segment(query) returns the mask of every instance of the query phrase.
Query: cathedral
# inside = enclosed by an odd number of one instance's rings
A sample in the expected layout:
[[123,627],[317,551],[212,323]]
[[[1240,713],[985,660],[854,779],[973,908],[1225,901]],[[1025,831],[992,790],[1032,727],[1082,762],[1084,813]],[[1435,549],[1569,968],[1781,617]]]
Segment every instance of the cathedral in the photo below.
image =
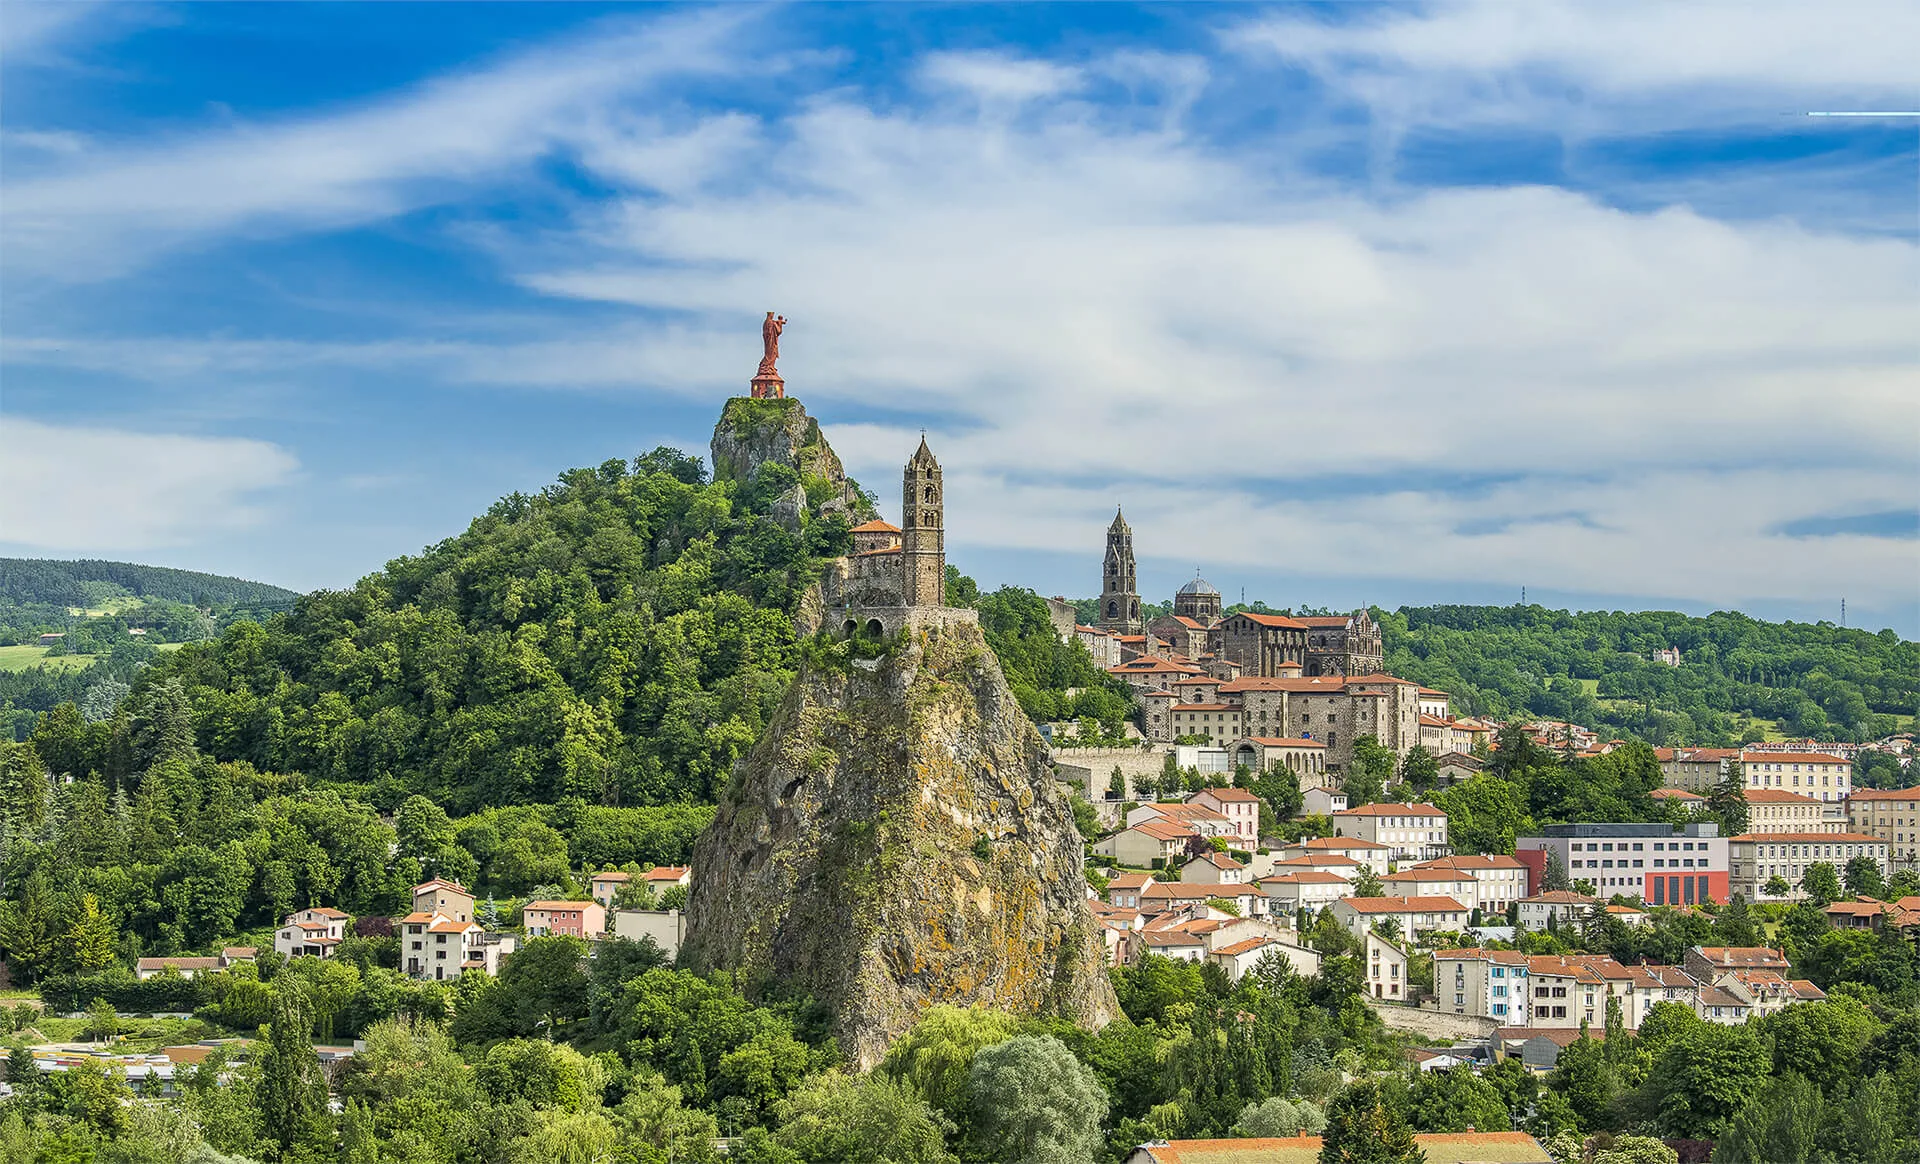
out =
[[1172,613],[1148,622],[1142,617],[1132,532],[1119,509],[1107,531],[1098,629],[1121,638],[1122,658],[1166,655],[1247,676],[1360,676],[1380,673],[1384,664],[1382,635],[1366,607],[1342,616],[1297,616],[1240,612],[1224,616],[1220,592],[1198,574],[1175,593]]

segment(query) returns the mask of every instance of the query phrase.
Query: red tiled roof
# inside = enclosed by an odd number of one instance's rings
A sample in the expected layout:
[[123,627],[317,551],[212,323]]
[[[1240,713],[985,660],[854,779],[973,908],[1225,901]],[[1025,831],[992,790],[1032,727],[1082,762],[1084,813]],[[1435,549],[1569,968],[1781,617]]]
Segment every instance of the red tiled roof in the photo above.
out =
[[1381,913],[1468,913],[1467,908],[1453,898],[1444,896],[1413,896],[1407,897],[1357,898],[1342,899],[1345,904],[1364,914]]
[[1195,793],[1196,797],[1203,794],[1224,802],[1258,802],[1261,798],[1248,790],[1234,787],[1204,789],[1202,793]]
[[1247,737],[1252,742],[1265,747],[1319,748],[1323,749],[1327,746],[1324,742],[1301,738],[1279,737]]
[[1244,618],[1264,627],[1287,629],[1309,629],[1307,623],[1290,617],[1246,612],[1241,612],[1230,617]]
[[1309,851],[1326,850],[1386,850],[1391,846],[1355,837],[1322,837],[1312,838],[1300,843],[1299,847]]
[[1744,799],[1749,803],[1793,804],[1818,806],[1822,802],[1814,798],[1801,795],[1790,791],[1778,789],[1753,789],[1743,791]]
[[1171,710],[1176,711],[1203,711],[1212,712],[1216,711],[1223,712],[1232,711],[1236,712],[1240,710],[1236,705],[1226,704],[1198,703],[1174,704]]
[[1868,801],[1887,800],[1920,800],[1920,786],[1900,789],[1855,789],[1848,799]]
[[599,908],[600,903],[593,901],[565,901],[544,900],[528,902],[523,908],[527,910],[542,910],[546,911],[565,910],[585,910],[589,908]]
[[1252,951],[1274,943],[1273,939],[1262,937],[1254,937],[1235,942],[1217,949],[1212,952],[1217,955],[1235,956]]
[[1300,872],[1265,877],[1260,879],[1258,885],[1277,884],[1348,884],[1347,879],[1335,874],[1309,870]]
[[1522,899],[1522,903],[1569,904],[1579,904],[1590,905],[1598,903],[1595,898],[1564,890],[1562,891],[1546,891],[1530,897]]
[[1445,813],[1429,804],[1374,803],[1335,812],[1335,816],[1353,817],[1360,816],[1430,816],[1445,817]]
[[1667,799],[1704,801],[1705,798],[1697,794],[1682,789],[1666,788],[1659,788],[1651,791],[1648,795],[1656,799]]
[[898,533],[902,532],[900,528],[892,525],[884,520],[874,519],[854,527],[848,532],[855,533]]

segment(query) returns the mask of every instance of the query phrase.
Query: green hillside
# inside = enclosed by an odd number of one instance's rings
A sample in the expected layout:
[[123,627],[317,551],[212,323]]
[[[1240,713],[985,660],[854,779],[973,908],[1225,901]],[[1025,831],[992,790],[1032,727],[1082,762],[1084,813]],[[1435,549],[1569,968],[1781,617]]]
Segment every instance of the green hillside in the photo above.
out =
[[128,598],[161,600],[203,607],[269,604],[293,599],[295,592],[277,586],[235,578],[171,568],[112,561],[0,558],[0,602],[16,605],[43,604],[84,609],[104,609]]
[[[1865,740],[1910,728],[1920,700],[1920,646],[1887,631],[1877,634],[1825,624],[1771,623],[1726,611],[1699,618],[1672,612],[1566,612],[1538,607],[1432,606],[1379,612],[1389,671],[1452,693],[1456,710],[1500,719],[1518,713],[1565,719],[1662,743],[1730,745],[1776,732],[1824,739]],[[1683,660],[1677,668],[1651,660],[1653,651],[1679,647]]]

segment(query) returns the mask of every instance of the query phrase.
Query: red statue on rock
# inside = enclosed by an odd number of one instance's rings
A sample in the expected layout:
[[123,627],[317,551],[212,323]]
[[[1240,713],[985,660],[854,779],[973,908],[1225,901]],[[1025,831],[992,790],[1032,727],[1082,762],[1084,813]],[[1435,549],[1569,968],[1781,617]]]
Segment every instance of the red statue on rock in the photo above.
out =
[[786,324],[785,316],[776,316],[774,312],[768,310],[762,329],[764,354],[755,377],[751,381],[751,396],[757,398],[784,399],[784,382],[777,372],[776,363],[779,352],[779,338]]

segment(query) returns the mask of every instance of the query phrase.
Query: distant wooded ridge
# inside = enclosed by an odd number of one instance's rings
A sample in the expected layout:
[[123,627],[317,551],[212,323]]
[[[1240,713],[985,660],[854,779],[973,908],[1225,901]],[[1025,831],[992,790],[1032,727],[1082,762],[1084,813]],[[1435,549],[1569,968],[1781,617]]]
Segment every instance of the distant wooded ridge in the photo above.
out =
[[238,606],[289,601],[299,595],[283,587],[236,578],[173,568],[114,561],[0,558],[0,600],[18,604],[46,604],[85,608],[96,605],[109,586],[137,598],[163,600],[201,606]]

